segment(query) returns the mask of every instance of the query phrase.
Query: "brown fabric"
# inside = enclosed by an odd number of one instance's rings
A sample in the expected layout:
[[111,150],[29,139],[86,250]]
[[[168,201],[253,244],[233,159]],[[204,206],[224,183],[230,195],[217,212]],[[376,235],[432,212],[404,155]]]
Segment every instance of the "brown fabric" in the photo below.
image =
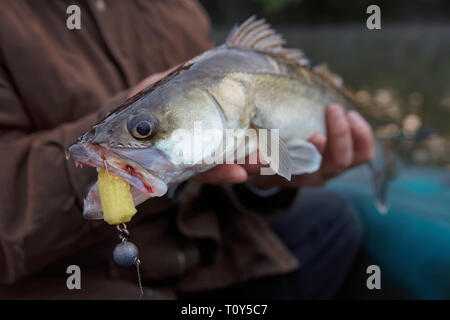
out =
[[[128,90],[150,74],[168,69],[210,48],[208,18],[195,0],[161,0],[105,1],[104,9],[95,1],[54,1],[12,0],[2,2],[0,9],[0,186],[0,298],[135,298],[135,292],[129,288],[136,283],[136,271],[118,268],[112,263],[111,252],[118,240],[113,228],[104,223],[83,220],[81,213],[82,201],[88,187],[96,179],[93,168],[74,169],[73,161],[65,161],[64,150],[103,115],[125,97]],[[223,192],[215,188],[205,192],[209,187],[189,185],[180,205],[166,197],[149,200],[138,208],[140,213],[129,226],[133,240],[140,249],[144,282],[147,287],[163,288],[165,293],[175,290],[196,290],[222,287],[251,278],[293,270],[298,264],[270,231],[262,217],[254,213],[238,213]],[[82,271],[82,290],[69,291],[66,287],[66,267],[71,264],[79,265]],[[81,7],[81,30],[67,30],[66,25],[66,9],[72,3]],[[172,292],[162,297],[174,297]]]

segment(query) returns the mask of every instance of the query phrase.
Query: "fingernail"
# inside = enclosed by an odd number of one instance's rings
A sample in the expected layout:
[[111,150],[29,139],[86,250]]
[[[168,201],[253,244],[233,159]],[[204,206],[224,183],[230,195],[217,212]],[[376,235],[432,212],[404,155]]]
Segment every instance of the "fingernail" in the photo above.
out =
[[342,107],[338,104],[332,104],[330,105],[329,106],[329,111],[333,117],[338,117],[342,116],[344,112]]
[[362,125],[363,123],[363,119],[359,113],[355,111],[350,111],[348,114],[349,119],[351,123],[354,127],[358,127]]
[[344,120],[345,115],[344,110],[340,105],[336,104],[333,104],[329,106],[329,114],[333,122],[336,122]]

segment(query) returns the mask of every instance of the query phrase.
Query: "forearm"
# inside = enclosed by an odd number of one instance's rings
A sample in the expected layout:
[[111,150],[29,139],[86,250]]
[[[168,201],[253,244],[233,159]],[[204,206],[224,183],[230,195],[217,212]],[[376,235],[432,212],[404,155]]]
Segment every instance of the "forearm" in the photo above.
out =
[[93,241],[89,224],[82,217],[83,198],[90,183],[95,181],[95,170],[91,168],[76,169],[74,163],[65,159],[65,151],[70,144],[74,143],[79,136],[102,118],[119,100],[123,100],[125,93],[113,99],[102,108],[76,121],[62,124],[54,129],[27,134],[22,131],[8,130],[0,134],[0,148],[2,171],[0,182],[3,187],[0,193],[0,202],[2,206],[0,213],[0,283],[11,283],[20,278],[37,270]]
[[[1,160],[3,173],[0,177],[0,183],[4,187],[0,194],[0,202],[2,206],[0,213],[0,283],[10,283],[21,277],[42,267],[67,253],[68,250],[76,250],[81,244],[80,240],[88,233],[88,225],[82,222],[81,209],[82,190],[93,176],[90,170],[83,170],[73,174],[69,164],[65,159],[64,149],[71,140],[76,139],[76,135],[97,120],[97,114],[91,114],[76,122],[59,126],[53,130],[26,135],[7,142],[0,142],[0,154],[4,155]],[[33,271],[28,267],[33,266]]]

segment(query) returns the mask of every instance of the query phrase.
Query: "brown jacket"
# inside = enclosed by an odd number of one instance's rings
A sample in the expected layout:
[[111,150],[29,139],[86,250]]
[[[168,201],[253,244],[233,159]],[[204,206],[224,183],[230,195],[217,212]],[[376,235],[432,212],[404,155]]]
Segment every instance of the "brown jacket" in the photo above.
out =
[[[75,169],[73,162],[65,160],[64,150],[111,108],[124,99],[128,90],[150,74],[168,69],[210,48],[208,19],[201,7],[194,0],[72,1],[11,0],[0,3],[0,187],[0,298],[136,298],[136,271],[116,267],[111,258],[112,249],[118,240],[114,229],[104,223],[83,220],[81,213],[82,203],[88,187],[95,179],[95,171],[91,168]],[[153,288],[146,297],[174,297],[175,290],[190,291],[224,287],[256,277],[292,271],[298,263],[270,231],[262,215],[235,208],[226,193],[216,187],[190,184],[180,200],[164,198],[151,199],[138,208],[140,212],[129,226],[132,240],[139,248],[145,287]],[[80,266],[82,273],[82,290],[67,290],[66,285],[66,267],[73,264]],[[66,26],[66,8],[75,2],[81,7],[81,30],[68,30]]]

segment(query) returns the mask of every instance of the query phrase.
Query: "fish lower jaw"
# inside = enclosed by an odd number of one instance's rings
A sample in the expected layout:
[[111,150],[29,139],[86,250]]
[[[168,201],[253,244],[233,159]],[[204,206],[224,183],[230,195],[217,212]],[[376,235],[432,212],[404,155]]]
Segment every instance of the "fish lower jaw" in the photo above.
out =
[[101,169],[107,172],[115,175],[119,177],[128,183],[135,188],[144,193],[149,195],[149,197],[160,197],[164,195],[167,191],[167,186],[164,182],[147,172],[143,173],[137,168],[128,164],[121,166],[116,166],[109,163],[105,161],[102,163],[92,163],[79,160],[75,162],[79,165],[85,165],[97,168],[97,171]]
[[106,148],[101,146],[90,143],[78,143],[73,145],[69,148],[69,152],[73,157],[77,166],[80,165],[85,165],[104,170],[119,177],[141,192],[146,194],[150,197],[159,197],[164,195],[167,191],[167,185],[161,180],[134,162],[122,159]]

